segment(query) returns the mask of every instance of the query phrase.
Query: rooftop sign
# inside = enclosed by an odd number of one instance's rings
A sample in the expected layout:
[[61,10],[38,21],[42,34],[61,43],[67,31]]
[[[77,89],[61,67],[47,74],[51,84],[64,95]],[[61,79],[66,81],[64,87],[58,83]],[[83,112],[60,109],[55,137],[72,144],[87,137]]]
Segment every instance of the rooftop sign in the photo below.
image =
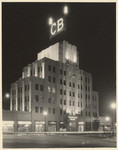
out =
[[63,17],[62,19],[61,17],[58,21],[57,19],[57,22],[54,22],[50,27],[50,38],[54,37],[55,36],[65,30],[64,21]]

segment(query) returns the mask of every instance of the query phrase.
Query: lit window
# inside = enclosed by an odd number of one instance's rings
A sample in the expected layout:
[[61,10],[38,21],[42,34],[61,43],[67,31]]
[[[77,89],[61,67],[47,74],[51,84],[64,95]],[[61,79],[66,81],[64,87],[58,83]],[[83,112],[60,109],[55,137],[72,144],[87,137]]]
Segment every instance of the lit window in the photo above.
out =
[[55,88],[53,86],[52,90],[52,93],[55,93]]
[[48,85],[48,92],[51,92],[51,89]]

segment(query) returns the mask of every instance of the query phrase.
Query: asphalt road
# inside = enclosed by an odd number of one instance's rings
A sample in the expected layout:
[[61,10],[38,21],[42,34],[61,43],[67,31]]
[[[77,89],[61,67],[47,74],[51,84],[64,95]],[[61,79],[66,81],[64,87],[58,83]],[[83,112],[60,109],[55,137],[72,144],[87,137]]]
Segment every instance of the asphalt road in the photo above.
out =
[[116,147],[116,142],[114,138],[103,138],[99,136],[87,135],[4,135],[3,138],[3,148],[68,148],[77,147],[75,148],[84,147],[103,147]]

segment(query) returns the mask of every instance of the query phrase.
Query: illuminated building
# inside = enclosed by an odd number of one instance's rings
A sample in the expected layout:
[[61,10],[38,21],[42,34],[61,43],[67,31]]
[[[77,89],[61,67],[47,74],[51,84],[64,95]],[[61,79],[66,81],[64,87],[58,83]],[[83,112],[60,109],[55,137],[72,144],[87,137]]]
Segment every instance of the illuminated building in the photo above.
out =
[[[23,68],[22,77],[11,85],[10,102],[10,111],[4,111],[3,116],[4,124],[9,121],[13,125],[14,131],[37,131],[35,132],[44,131],[52,131],[67,130],[76,131],[91,130],[91,123],[99,114],[99,103],[98,92],[93,90],[93,82],[92,75],[89,73],[84,71],[79,68],[79,57],[78,52],[76,46],[72,45],[65,41],[59,42],[40,52],[37,56],[37,60],[31,64]],[[44,111],[47,112],[47,116],[43,114]],[[46,126],[44,125],[46,121]]]

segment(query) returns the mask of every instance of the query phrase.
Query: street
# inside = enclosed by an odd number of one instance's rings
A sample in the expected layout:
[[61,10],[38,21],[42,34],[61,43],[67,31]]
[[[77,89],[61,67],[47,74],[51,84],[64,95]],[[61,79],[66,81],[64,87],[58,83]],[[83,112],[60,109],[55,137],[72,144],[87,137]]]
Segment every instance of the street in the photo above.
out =
[[114,137],[104,137],[97,135],[43,135],[45,134],[39,135],[24,135],[21,134],[17,135],[3,135],[3,148],[68,148],[77,147],[75,148],[84,147],[116,147],[116,142]]

